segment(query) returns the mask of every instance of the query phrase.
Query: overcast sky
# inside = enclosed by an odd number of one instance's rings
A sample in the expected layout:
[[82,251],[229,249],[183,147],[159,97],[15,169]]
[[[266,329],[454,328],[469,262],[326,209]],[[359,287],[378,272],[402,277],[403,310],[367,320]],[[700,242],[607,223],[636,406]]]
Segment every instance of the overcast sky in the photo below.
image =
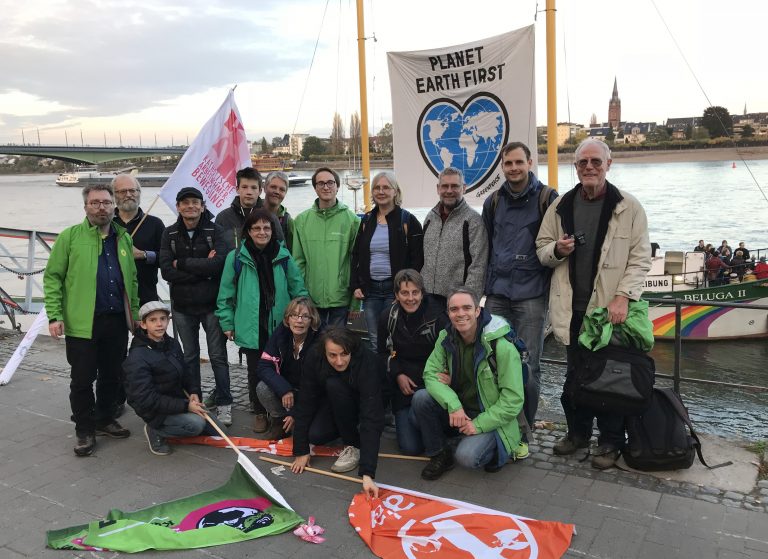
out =
[[[87,144],[117,144],[120,133],[124,144],[152,144],[156,133],[159,146],[190,141],[223,100],[229,87],[238,84],[235,97],[250,139],[270,138],[294,131],[329,136],[334,110],[342,114],[345,124],[359,106],[355,6],[354,0],[330,0],[326,13],[326,0],[69,0],[0,0],[0,143],[28,141],[36,142],[38,128],[42,143],[64,143],[65,134],[78,144],[81,129]],[[593,112],[601,122],[607,120],[607,106],[616,76],[622,105],[622,120],[663,122],[666,118],[700,115],[708,103],[696,82],[697,78],[712,103],[741,114],[746,103],[749,111],[768,111],[768,77],[764,62],[764,30],[768,6],[764,0],[735,0],[725,3],[712,0],[654,0],[695,74],[691,73],[650,0],[559,0],[557,19],[558,83],[558,119],[587,124]],[[374,133],[392,119],[385,52],[444,47],[484,38],[535,23],[536,0],[365,0],[366,35],[378,39],[367,43],[370,130]],[[536,23],[537,123],[546,124],[545,39],[544,13]],[[319,33],[320,41],[311,71],[310,62]]]

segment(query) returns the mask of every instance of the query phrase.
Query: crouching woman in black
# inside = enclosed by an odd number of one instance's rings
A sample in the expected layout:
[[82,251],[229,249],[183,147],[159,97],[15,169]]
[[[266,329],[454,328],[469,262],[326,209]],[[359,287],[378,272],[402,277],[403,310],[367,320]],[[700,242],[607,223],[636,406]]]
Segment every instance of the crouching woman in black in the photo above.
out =
[[[282,323],[280,323],[269,338],[263,351],[256,372],[260,381],[256,387],[256,394],[262,406],[267,410],[271,424],[269,430],[259,438],[271,440],[280,439],[293,430],[295,406],[301,396],[301,377],[307,355],[319,336],[320,316],[313,302],[307,297],[302,296],[294,299],[286,306]],[[310,424],[308,437],[311,444],[318,444],[317,440],[328,436],[322,430],[329,422],[321,420]],[[319,414],[330,416],[330,410],[328,402],[323,402],[320,407],[327,410]],[[322,431],[316,433],[312,427],[314,423]]]
[[380,440],[384,424],[384,414],[382,394],[382,377],[376,357],[354,334],[343,328],[331,327],[322,336],[308,356],[301,381],[301,396],[295,410],[294,443],[293,450],[295,458],[291,468],[294,473],[301,473],[308,464],[310,459],[308,433],[311,420],[321,420],[314,414],[322,401],[327,400],[330,404],[331,412],[329,430],[335,432],[322,445],[340,436],[344,445],[343,451],[331,469],[336,472],[347,472],[359,466],[358,471],[363,480],[363,489],[369,496],[378,497],[378,488],[373,481],[377,464]]

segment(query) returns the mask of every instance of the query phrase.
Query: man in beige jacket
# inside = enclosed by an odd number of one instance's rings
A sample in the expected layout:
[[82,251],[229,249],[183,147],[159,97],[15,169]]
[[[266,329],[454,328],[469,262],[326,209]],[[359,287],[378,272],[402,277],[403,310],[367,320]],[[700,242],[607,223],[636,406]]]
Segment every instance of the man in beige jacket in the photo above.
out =
[[[578,146],[575,155],[579,183],[569,192],[555,200],[546,213],[536,241],[538,257],[543,265],[554,268],[550,291],[550,313],[555,336],[567,346],[567,373],[561,400],[568,424],[568,435],[556,443],[553,452],[559,455],[567,455],[589,446],[595,414],[590,410],[575,407],[569,397],[569,385],[573,377],[573,360],[584,315],[597,308],[607,307],[612,324],[620,324],[626,320],[629,300],[637,300],[641,297],[644,280],[651,266],[651,252],[645,212],[636,198],[606,181],[606,175],[612,162],[609,148],[604,142],[588,138]],[[592,466],[605,470],[614,464],[625,442],[623,415],[599,414],[596,421],[599,429],[598,448],[593,453]]]

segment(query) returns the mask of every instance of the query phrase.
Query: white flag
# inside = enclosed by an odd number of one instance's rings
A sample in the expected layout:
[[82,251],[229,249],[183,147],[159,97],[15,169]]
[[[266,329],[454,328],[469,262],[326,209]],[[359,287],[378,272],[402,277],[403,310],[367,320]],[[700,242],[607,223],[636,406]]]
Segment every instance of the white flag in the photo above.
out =
[[48,324],[48,316],[44,307],[34,321],[7,363],[0,374],[0,386],[8,384],[16,370],[32,345],[42,327]]
[[461,169],[467,186],[466,200],[473,205],[481,205],[485,197],[500,187],[505,180],[501,169],[501,149],[508,141],[522,141],[531,149],[534,163],[536,159],[536,120],[534,76],[534,29],[533,25],[507,33],[462,45],[422,51],[387,53],[392,98],[394,165],[399,184],[403,187],[404,206],[413,207],[432,207],[437,201],[436,187],[438,174],[448,166]]
[[229,206],[235,195],[236,174],[239,169],[252,166],[243,125],[234,98],[234,90],[231,89],[222,105],[203,127],[187,150],[173,173],[161,190],[159,195],[174,212],[176,212],[176,195],[183,187],[194,187],[201,191],[205,199],[207,209],[215,215]]

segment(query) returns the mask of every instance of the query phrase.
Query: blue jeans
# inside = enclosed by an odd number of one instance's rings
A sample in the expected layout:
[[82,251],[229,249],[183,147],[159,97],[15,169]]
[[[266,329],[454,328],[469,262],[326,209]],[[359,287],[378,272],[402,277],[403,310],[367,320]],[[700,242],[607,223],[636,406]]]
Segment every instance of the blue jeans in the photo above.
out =
[[489,295],[486,298],[485,308],[491,313],[505,318],[512,326],[520,337],[525,343],[529,353],[529,376],[525,389],[525,395],[524,412],[529,425],[533,428],[539,401],[541,378],[540,360],[543,349],[545,327],[548,308],[548,293],[536,298],[518,301],[512,301],[503,296]]
[[322,326],[333,326],[346,327],[348,314],[348,307],[336,307],[318,308]]
[[220,326],[219,321],[213,311],[202,314],[186,314],[179,312],[174,309],[173,314],[174,325],[183,349],[185,363],[200,385],[200,358],[199,329],[201,325],[205,331],[209,357],[213,371],[216,387],[215,392],[217,405],[231,405],[233,401],[230,390],[229,368],[226,347],[226,339]]
[[164,438],[175,437],[188,437],[202,435],[219,435],[207,422],[204,418],[196,414],[188,413],[175,414],[167,416],[160,428],[153,429],[157,434]]
[[383,281],[378,281],[372,280],[365,296],[363,307],[368,332],[369,344],[373,352],[377,352],[378,321],[383,311],[389,308],[394,300],[393,283],[392,279],[388,279]]
[[422,438],[422,434],[418,426],[416,417],[413,406],[408,406],[395,412],[395,422],[398,445],[402,453],[408,455],[419,455],[423,453],[425,448]]
[[[449,425],[448,412],[433,399],[426,389],[420,389],[414,394],[411,404],[425,447],[425,454],[430,457],[435,456],[448,446],[448,436],[446,432]],[[460,434],[460,440],[455,451],[455,459],[461,466],[472,469],[480,468],[491,462],[496,451],[496,443],[495,432],[465,436]]]

